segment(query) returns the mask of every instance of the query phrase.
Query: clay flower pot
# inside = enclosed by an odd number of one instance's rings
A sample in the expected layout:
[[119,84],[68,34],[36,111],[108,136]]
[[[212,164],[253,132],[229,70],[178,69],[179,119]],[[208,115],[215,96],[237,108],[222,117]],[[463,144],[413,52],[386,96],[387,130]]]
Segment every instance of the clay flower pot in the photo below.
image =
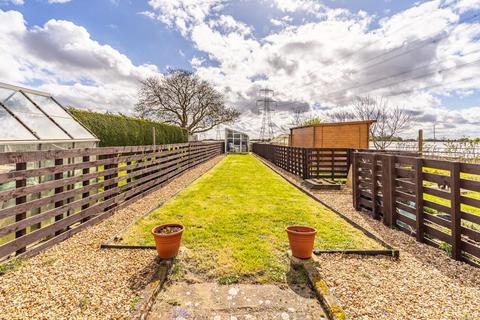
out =
[[303,226],[288,226],[286,229],[288,236],[291,250],[294,257],[303,259],[307,259],[311,258],[313,250],[314,244],[315,236],[317,232],[314,228]]
[[159,257],[163,259],[169,259],[175,257],[178,253],[180,247],[181,239],[184,230],[184,226],[180,224],[163,224],[153,228],[151,232],[154,238],[157,252]]

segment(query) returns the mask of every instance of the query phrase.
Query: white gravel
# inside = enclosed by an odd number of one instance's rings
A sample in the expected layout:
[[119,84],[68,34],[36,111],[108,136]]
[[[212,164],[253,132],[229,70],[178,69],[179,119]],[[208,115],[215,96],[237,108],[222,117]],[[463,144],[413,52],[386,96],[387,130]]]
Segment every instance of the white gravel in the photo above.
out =
[[107,220],[80,233],[26,261],[16,270],[0,276],[0,319],[119,319],[130,318],[139,300],[139,296],[147,281],[155,255],[155,250],[131,250],[99,249],[100,244],[106,241],[137,218],[161,204],[212,167],[224,157],[219,156],[193,169],[173,181],[163,188],[148,195],[142,199],[119,211]]

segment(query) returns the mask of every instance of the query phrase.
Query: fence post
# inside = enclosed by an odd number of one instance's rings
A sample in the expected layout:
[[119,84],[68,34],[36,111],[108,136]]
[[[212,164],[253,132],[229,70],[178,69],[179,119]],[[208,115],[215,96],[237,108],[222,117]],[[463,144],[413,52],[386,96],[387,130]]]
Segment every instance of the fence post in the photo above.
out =
[[[59,180],[63,179],[64,171],[54,174],[54,180]],[[64,186],[59,186],[61,187],[57,187],[54,189],[54,193],[57,194],[62,193],[64,190]],[[63,159],[55,159],[54,163],[56,167],[57,166],[62,166],[63,164]],[[64,201],[62,200],[61,200],[54,203],[54,207],[57,208],[63,206]],[[54,217],[55,222],[62,220],[64,215],[63,213],[59,215],[58,215]],[[62,230],[57,230],[54,235],[59,235],[64,231]]]
[[[27,181],[25,178],[20,180],[16,180],[16,188],[22,188],[26,186],[27,185]],[[22,212],[20,213],[15,215],[15,222],[18,222],[22,220],[26,219],[26,212]],[[21,163],[17,163],[16,166],[16,171],[19,171],[26,170],[27,166],[27,163],[23,162]],[[26,195],[18,197],[14,200],[16,205],[22,204],[26,202]],[[15,232],[15,238],[18,238],[23,236],[26,235],[26,228],[21,229]],[[26,247],[24,247],[17,249],[16,254],[20,254],[26,251]]]
[[384,224],[392,228],[396,223],[396,208],[395,204],[396,200],[395,193],[395,157],[392,155],[384,155],[383,168],[382,174],[384,191],[383,198],[384,205],[383,220]]
[[420,242],[424,242],[424,215],[423,192],[423,158],[415,158],[415,188],[416,210],[416,240]]
[[456,260],[461,260],[462,256],[461,243],[461,214],[460,173],[460,162],[452,162],[451,165],[451,216],[452,242],[451,241],[452,248],[452,258]]
[[[116,187],[117,186],[113,184],[107,185],[107,184],[111,182],[109,180],[113,179],[118,175],[118,171],[116,174],[110,174],[104,175],[104,192],[105,192]],[[114,155],[112,154],[108,154],[103,157],[104,159],[108,159],[110,161],[109,164],[104,165],[104,171],[106,171],[118,167],[118,164],[113,163],[115,162]],[[110,199],[116,195],[113,194],[103,197],[103,201],[106,201]],[[109,206],[104,208],[104,212],[105,212],[111,209],[115,204]]]
[[371,189],[372,197],[372,217],[377,220],[379,216],[377,208],[377,194],[378,190],[377,185],[377,154],[373,153],[372,156],[372,185]]
[[[89,174],[90,170],[90,167],[89,167],[82,169],[82,175],[84,175]],[[84,156],[83,155],[82,160],[84,163],[88,163],[90,160],[90,156]],[[88,198],[90,194],[90,192],[88,191],[83,193],[82,194],[82,199]],[[89,185],[90,183],[90,181],[89,180],[85,180],[82,182],[82,186],[85,187]],[[89,203],[85,203],[87,204],[82,205],[81,209],[82,211],[87,209],[89,207]],[[90,217],[86,217],[81,220],[82,224],[90,219]]]
[[302,149],[303,153],[303,179],[308,179],[309,177],[309,165],[308,161],[309,157],[309,149],[305,148]]
[[360,195],[359,182],[358,161],[358,153],[354,152],[353,154],[352,165],[352,175],[353,201],[353,205],[356,211],[360,211]]
[[331,178],[333,182],[335,178],[335,170],[334,172],[335,164],[335,151],[333,150],[331,150]]
[[271,158],[271,160],[273,164],[277,165],[276,158],[276,153],[277,149],[276,147],[272,147]]

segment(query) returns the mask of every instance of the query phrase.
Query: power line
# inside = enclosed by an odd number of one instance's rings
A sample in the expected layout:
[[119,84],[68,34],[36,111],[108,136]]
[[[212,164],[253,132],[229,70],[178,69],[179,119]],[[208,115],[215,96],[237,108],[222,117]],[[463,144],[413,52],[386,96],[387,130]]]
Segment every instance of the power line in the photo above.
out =
[[[367,66],[361,69],[356,72],[357,73],[367,70],[373,67],[384,63],[419,49],[424,47],[428,45],[434,44],[444,39],[448,38],[452,34],[448,33],[439,37],[438,32],[436,32],[428,37],[422,39],[418,39],[409,44],[420,42],[420,45],[408,50],[409,51],[402,52],[394,56],[378,62]],[[376,56],[357,66],[361,66],[380,57],[401,49],[405,47],[404,43],[403,45],[390,50],[386,52],[381,53]],[[321,81],[321,79],[317,79],[295,87],[296,88],[301,88],[315,83]],[[457,24],[463,24],[480,16],[480,13],[472,16],[466,19],[461,22],[457,22]],[[424,42],[433,37],[437,38],[439,39],[434,39],[426,43]],[[341,78],[339,77],[331,81],[339,80]],[[354,52],[355,55],[359,52]]]
[[[408,70],[392,75],[383,77],[378,79],[376,79],[366,83],[360,83],[357,85],[349,87],[345,89],[338,90],[326,95],[328,97],[334,95],[338,95],[338,93],[347,92],[353,89],[355,89],[371,85],[371,84],[397,77],[406,74],[411,73],[417,70],[434,66],[443,63],[447,62],[448,61],[437,60],[436,62],[428,64],[425,64],[421,66]],[[474,54],[480,52],[480,50],[473,50],[475,51],[468,53],[470,54]],[[465,57],[464,55],[463,58]]]
[[401,95],[405,94],[410,93],[416,90],[423,90],[446,86],[452,84],[457,83],[474,80],[476,79],[480,79],[478,76],[473,76],[469,77],[444,83],[437,84],[419,88],[415,88],[414,90],[407,90],[399,91],[385,95],[385,97],[388,97]]
[[[337,64],[349,58],[358,54],[363,50],[379,42],[380,42],[385,39],[385,36],[374,41],[369,43],[357,50],[353,52],[346,55],[339,60],[336,61]],[[402,30],[412,26],[411,20],[410,23],[408,23],[399,28],[395,29],[396,30],[389,32],[392,33],[397,33]],[[422,14],[413,19],[414,23],[413,24],[417,23],[419,19],[424,17],[427,14]],[[320,70],[315,70],[317,71],[311,71],[306,74],[310,76],[313,75],[319,71]],[[443,9],[444,9],[451,6],[452,5],[446,5]],[[428,15],[432,15],[432,13],[428,11]]]

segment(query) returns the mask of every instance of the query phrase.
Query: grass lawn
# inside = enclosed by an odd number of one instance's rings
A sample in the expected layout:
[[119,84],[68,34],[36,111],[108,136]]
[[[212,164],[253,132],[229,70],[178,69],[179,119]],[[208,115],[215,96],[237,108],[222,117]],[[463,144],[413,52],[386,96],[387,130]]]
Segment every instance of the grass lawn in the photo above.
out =
[[215,167],[160,208],[138,221],[123,235],[124,243],[136,245],[154,245],[150,230],[156,225],[169,222],[178,222],[184,224],[186,229],[184,233],[182,245],[188,249],[188,265],[198,273],[221,282],[247,281],[258,282],[284,281],[288,266],[286,254],[288,247],[288,239],[284,229],[287,225],[296,224],[314,226],[318,231],[315,248],[330,249],[378,249],[382,246],[366,236],[360,231],[350,225],[337,215],[296,189],[251,155],[230,155]]

